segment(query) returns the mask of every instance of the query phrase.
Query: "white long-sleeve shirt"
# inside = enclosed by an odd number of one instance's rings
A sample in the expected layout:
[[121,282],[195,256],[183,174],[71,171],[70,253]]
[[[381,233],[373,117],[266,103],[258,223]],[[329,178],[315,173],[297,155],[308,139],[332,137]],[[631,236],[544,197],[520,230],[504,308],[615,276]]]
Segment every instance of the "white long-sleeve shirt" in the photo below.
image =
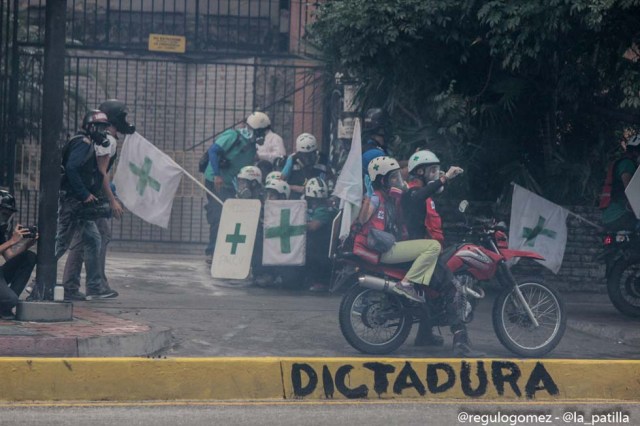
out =
[[282,137],[270,130],[266,134],[263,145],[256,145],[256,149],[259,160],[265,160],[273,163],[274,159],[278,157],[286,156],[286,152],[283,141]]

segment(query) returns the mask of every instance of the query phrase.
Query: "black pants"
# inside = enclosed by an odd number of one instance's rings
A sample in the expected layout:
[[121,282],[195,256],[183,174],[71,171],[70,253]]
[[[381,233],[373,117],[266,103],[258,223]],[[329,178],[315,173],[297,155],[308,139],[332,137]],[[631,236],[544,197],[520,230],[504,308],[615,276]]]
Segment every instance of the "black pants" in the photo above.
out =
[[[212,256],[215,249],[216,240],[223,206],[207,194],[207,204],[203,207],[205,208],[207,221],[210,226],[209,239],[207,247],[205,249],[205,256]],[[226,199],[235,197],[235,192],[233,188],[223,187],[220,193],[215,190],[214,183],[208,180],[205,180],[205,187],[215,194],[224,202]]]
[[37,258],[36,254],[27,250],[8,260],[4,265],[0,266],[0,312],[4,314],[9,313],[12,308],[17,305],[19,297],[27,284],[36,262]]

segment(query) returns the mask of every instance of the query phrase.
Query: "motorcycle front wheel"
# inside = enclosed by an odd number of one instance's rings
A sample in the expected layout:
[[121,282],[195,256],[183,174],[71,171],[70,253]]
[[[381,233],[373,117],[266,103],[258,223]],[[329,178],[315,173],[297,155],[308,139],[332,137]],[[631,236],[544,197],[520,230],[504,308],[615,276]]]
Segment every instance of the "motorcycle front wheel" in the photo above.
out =
[[629,259],[621,259],[614,264],[611,270],[607,283],[607,288],[609,297],[614,306],[624,315],[635,318],[640,317],[640,257],[633,257]]
[[505,347],[514,353],[523,357],[540,357],[548,353],[555,348],[562,338],[566,327],[566,314],[562,300],[556,289],[538,280],[526,279],[517,284],[534,316],[538,323],[537,327],[533,324],[514,288],[510,288],[503,291],[494,302],[492,316],[494,329],[499,340]]
[[341,302],[339,310],[339,321],[342,334],[350,345],[362,353],[378,355],[391,353],[403,344],[411,331],[412,323],[412,316],[406,313],[401,300],[399,296],[393,294],[370,289],[354,285],[344,296]]

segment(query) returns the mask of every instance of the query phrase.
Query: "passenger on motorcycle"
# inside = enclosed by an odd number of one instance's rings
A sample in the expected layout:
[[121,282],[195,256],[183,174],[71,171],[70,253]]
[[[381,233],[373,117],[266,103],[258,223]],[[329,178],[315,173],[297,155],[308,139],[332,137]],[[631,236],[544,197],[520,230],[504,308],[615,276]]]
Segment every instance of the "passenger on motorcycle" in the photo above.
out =
[[[423,149],[413,153],[408,162],[408,169],[409,173],[408,190],[402,200],[402,205],[406,220],[409,238],[414,239],[426,238],[437,240],[444,247],[444,237],[441,218],[436,209],[436,205],[431,197],[442,192],[447,182],[463,172],[462,168],[452,165],[446,173],[441,172],[439,158],[431,151]],[[433,333],[432,324],[428,319],[424,319],[420,324],[415,341],[415,346],[442,346],[443,338]],[[438,280],[452,281],[453,277],[445,265],[437,264],[435,273]]]
[[378,263],[395,264],[409,262],[413,263],[403,279],[394,288],[394,292],[417,302],[424,302],[424,295],[416,287],[429,285],[437,261],[441,246],[436,240],[419,239],[415,240],[406,240],[408,235],[404,222],[401,206],[401,198],[403,193],[407,188],[401,174],[399,162],[390,157],[385,156],[372,159],[368,167],[368,173],[372,183],[374,191],[370,201],[372,214],[356,234],[354,241],[354,253],[370,263]]

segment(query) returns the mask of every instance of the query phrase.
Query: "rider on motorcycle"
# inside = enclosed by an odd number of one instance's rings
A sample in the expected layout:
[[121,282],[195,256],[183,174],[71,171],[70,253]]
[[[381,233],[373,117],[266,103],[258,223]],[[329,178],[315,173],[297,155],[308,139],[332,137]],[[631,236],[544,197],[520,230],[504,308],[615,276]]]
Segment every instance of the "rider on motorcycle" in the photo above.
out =
[[[436,209],[435,203],[431,197],[442,192],[449,180],[454,178],[464,171],[459,167],[452,165],[446,173],[440,172],[440,159],[430,150],[423,149],[415,152],[410,158],[408,162],[409,179],[408,184],[409,189],[403,198],[403,209],[410,239],[428,238],[437,240],[444,247],[444,237],[441,218]],[[433,334],[432,323],[426,318],[421,321],[415,341],[415,346],[441,346],[443,342],[443,337]],[[437,264],[436,269],[436,279],[452,280],[451,275],[445,265]],[[440,274],[444,275],[441,279]]]
[[394,292],[417,302],[424,302],[424,295],[414,287],[428,285],[433,274],[440,250],[440,244],[435,240],[420,239],[416,240],[407,240],[407,232],[402,215],[401,204],[402,193],[407,189],[402,177],[399,163],[391,157],[384,156],[373,158],[368,167],[368,173],[373,186],[374,192],[370,200],[372,214],[356,234],[354,241],[354,253],[370,263],[379,263],[394,264],[408,262],[414,262],[405,276],[394,288]]

